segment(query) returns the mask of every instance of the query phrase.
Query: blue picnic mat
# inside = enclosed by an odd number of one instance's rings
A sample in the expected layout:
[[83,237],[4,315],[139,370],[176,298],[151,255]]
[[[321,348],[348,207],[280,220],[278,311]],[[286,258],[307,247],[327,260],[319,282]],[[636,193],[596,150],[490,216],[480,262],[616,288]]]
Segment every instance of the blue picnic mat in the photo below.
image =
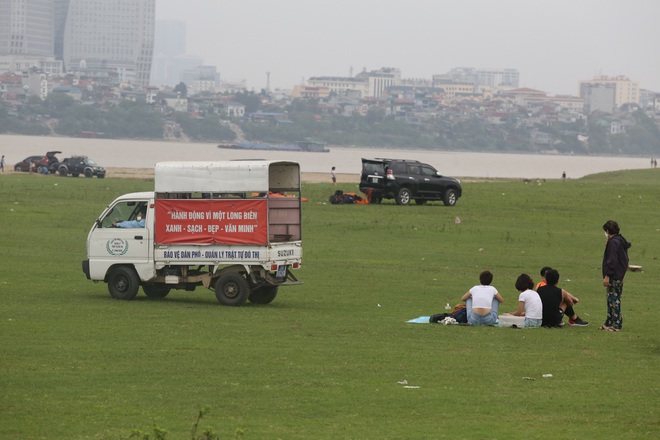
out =
[[430,316],[420,316],[420,317],[412,319],[407,321],[407,323],[429,323]]

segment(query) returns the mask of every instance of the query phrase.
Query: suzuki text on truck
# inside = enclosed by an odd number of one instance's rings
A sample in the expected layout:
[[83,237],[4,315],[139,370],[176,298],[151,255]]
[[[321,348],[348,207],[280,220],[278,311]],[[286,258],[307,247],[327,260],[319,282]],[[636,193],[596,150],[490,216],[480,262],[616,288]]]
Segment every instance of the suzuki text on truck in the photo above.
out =
[[239,306],[248,301],[259,304],[268,304],[274,300],[280,286],[301,284],[291,271],[300,267],[302,257],[300,168],[298,163],[287,161],[246,160],[214,162],[166,162],[155,164],[155,191],[126,194],[115,199],[102,213],[90,230],[87,241],[87,259],[83,261],[83,271],[89,280],[106,282],[111,296],[118,299],[131,300],[137,295],[140,285],[148,298],[163,298],[173,289],[192,291],[199,286],[214,290],[219,304]]

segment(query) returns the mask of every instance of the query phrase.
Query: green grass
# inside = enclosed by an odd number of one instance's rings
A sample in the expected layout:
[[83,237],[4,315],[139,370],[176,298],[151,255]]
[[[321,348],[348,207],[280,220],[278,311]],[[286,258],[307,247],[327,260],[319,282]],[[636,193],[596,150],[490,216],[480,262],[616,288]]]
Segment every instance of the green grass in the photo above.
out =
[[[197,432],[208,426],[225,439],[414,439],[657,438],[660,434],[658,407],[660,374],[656,303],[660,269],[659,173],[654,170],[610,173],[576,180],[525,183],[512,180],[464,182],[464,196],[453,209],[439,204],[402,207],[393,204],[348,206],[330,205],[327,198],[338,188],[322,184],[304,184],[304,267],[295,273],[305,284],[281,289],[278,298],[269,306],[221,307],[211,291],[173,292],[163,301],[149,301],[141,294],[132,302],[112,300],[105,285],[88,282],[81,270],[87,232],[101,209],[120,193],[152,189],[152,182],[128,179],[81,179],[16,174],[0,176],[0,439],[127,439],[134,429],[150,431],[154,425],[166,430],[168,439],[188,439],[199,408],[210,407]],[[494,284],[505,297],[504,311],[514,311],[517,297],[513,282],[522,271],[536,279],[543,265],[550,265],[561,271],[560,285],[582,300],[576,311],[592,324],[585,328],[519,330],[407,324],[409,318],[443,312],[445,303],[456,304],[485,268],[495,273]],[[608,218],[617,220],[631,243],[631,264],[643,265],[644,272],[627,274],[623,297],[624,331],[616,334],[596,330],[604,320],[606,306],[600,271],[604,240],[601,226]],[[354,184],[342,184],[343,191],[358,191]],[[420,388],[403,388],[401,381]]]

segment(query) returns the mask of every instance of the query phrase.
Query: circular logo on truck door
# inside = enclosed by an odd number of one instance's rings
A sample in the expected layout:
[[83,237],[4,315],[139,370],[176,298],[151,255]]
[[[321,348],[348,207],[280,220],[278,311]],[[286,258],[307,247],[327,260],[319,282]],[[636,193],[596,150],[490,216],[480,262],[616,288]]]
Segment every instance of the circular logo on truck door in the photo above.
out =
[[107,251],[110,255],[117,256],[121,256],[127,253],[129,246],[128,241],[123,239],[115,238],[107,241],[106,246]]

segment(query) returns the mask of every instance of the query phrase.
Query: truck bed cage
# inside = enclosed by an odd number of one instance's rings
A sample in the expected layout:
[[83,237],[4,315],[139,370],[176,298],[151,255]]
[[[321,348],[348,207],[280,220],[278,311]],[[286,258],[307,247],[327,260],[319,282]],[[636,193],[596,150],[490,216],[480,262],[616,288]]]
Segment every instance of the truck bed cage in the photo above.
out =
[[[238,197],[246,197],[255,193],[263,193],[261,197],[271,192],[301,192],[300,165],[296,162],[268,160],[238,160],[236,161],[180,162],[161,162],[156,164],[155,171],[155,193],[163,195],[172,193],[193,195],[198,194],[200,198],[212,198],[203,196],[204,194],[215,195],[214,199],[220,194],[234,194]],[[162,198],[170,198],[169,195]]]

